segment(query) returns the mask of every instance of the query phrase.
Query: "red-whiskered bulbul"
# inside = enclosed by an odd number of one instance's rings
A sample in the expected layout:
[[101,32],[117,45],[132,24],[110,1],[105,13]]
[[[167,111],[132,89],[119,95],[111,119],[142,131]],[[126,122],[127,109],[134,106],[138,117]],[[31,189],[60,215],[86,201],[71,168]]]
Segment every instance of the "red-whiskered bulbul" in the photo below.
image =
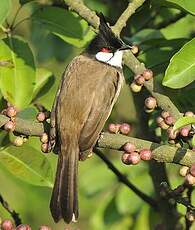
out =
[[85,52],[73,59],[64,72],[59,89],[57,93],[51,113],[50,146],[55,148],[59,155],[55,182],[50,205],[51,213],[56,223],[62,218],[68,223],[78,219],[78,214],[77,180],[79,155],[92,152],[94,146],[105,123],[109,116],[118,96],[124,80],[122,69],[122,61],[123,51],[131,47],[125,44],[122,40],[115,36],[111,29],[107,24],[102,14],[100,14],[100,19],[99,32],[89,45]]

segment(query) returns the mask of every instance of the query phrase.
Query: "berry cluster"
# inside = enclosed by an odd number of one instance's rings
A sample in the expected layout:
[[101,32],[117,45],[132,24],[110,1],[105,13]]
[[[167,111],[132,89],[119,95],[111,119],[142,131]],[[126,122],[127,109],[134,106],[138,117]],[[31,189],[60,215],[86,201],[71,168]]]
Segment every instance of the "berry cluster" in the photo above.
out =
[[149,69],[145,69],[142,74],[138,74],[134,76],[134,81],[131,83],[130,87],[132,91],[136,93],[141,91],[143,85],[145,81],[147,81],[153,78],[153,71]]
[[136,149],[135,145],[129,142],[127,142],[123,147],[124,153],[122,155],[121,159],[124,164],[129,165],[134,165],[138,164],[141,160],[147,161],[152,159],[152,154],[151,150],[147,149],[136,150]]
[[185,180],[187,184],[191,185],[195,185],[195,164],[192,164],[192,166],[190,168],[186,166],[183,166],[181,167],[179,172],[181,176],[185,177]]
[[10,120],[4,125],[4,129],[9,132],[13,132],[15,130],[16,122],[15,124],[15,119],[17,112],[16,108],[13,106],[8,106],[6,110],[5,108],[1,113],[6,116],[10,118]]
[[126,135],[127,135],[129,134],[131,130],[131,126],[127,123],[118,124],[110,123],[108,127],[108,131],[111,133],[116,133],[114,134],[119,133]]
[[[19,226],[15,227],[11,220],[7,219],[2,221],[0,226],[2,227],[0,229],[3,230],[31,230],[31,227],[29,225],[25,224],[17,225]],[[43,225],[39,227],[39,230],[52,230],[49,226],[45,225]]]

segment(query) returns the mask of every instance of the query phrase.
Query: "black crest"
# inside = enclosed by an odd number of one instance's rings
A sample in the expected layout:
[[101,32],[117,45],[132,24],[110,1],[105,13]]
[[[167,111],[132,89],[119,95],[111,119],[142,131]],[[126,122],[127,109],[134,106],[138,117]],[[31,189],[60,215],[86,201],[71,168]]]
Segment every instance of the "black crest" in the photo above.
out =
[[92,40],[87,49],[87,52],[91,54],[95,54],[103,48],[108,48],[112,50],[113,52],[122,47],[123,43],[119,38],[117,38],[108,25],[103,14],[101,13],[98,14],[98,15],[100,19],[99,32],[93,40]]

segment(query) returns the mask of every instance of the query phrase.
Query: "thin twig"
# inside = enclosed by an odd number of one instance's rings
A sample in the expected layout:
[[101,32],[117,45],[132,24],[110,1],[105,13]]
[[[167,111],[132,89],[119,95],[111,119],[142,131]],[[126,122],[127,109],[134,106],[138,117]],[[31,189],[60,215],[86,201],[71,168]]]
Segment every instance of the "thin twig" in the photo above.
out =
[[95,148],[94,151],[96,154],[96,155],[100,157],[108,167],[117,177],[120,182],[124,184],[129,188],[138,196],[144,201],[148,204],[153,208],[156,210],[158,210],[158,206],[156,201],[155,200],[144,193],[137,188],[128,180],[126,176],[121,173],[112,163],[98,148]]
[[0,195],[0,202],[5,210],[7,210],[7,212],[9,212],[12,217],[14,221],[16,226],[20,225],[22,223],[21,218],[20,218],[18,213],[13,210],[9,205],[3,198],[1,194]]

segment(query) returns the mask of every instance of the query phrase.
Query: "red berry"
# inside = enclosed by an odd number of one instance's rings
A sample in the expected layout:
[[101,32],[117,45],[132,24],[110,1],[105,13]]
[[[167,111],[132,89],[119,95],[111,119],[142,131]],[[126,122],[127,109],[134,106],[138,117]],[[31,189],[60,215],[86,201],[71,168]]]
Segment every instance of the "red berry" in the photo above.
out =
[[155,98],[153,97],[149,97],[145,99],[145,104],[146,108],[150,109],[154,109],[157,105],[157,102]]
[[167,116],[165,119],[165,123],[168,125],[172,125],[174,122],[174,118],[171,116]]
[[29,225],[25,224],[20,224],[22,225],[17,226],[16,230],[31,230],[31,227]]
[[130,132],[131,128],[129,124],[125,123],[124,123],[122,124],[121,124],[119,129],[122,134],[126,135]]
[[134,152],[136,149],[135,145],[131,143],[127,142],[123,147],[124,151],[128,153]]
[[119,131],[120,124],[116,124],[110,123],[108,127],[109,132],[112,133],[118,133]]
[[136,93],[140,92],[142,88],[142,85],[139,85],[133,81],[130,86],[131,90]]
[[195,164],[191,164],[193,165],[190,167],[190,174],[195,177]]
[[140,150],[139,154],[140,152],[140,158],[143,160],[147,161],[152,159],[152,153],[150,149],[144,149]]
[[149,69],[145,69],[143,73],[142,74],[144,77],[146,81],[152,79],[153,77],[153,71]]
[[4,220],[3,220],[1,224],[1,229],[4,230],[14,230],[14,227],[12,221],[8,219]]
[[139,51],[139,47],[137,45],[133,45],[131,48],[131,51],[133,54],[137,54]]
[[161,118],[162,116],[165,120],[166,117],[170,116],[169,112],[166,111],[162,111],[161,114]]
[[41,146],[41,151],[45,153],[48,153],[49,151],[48,147],[49,147],[48,143],[43,143]]
[[40,226],[39,230],[51,230],[51,228],[50,227],[46,225],[41,225],[43,226]]
[[10,117],[12,117],[16,116],[16,114],[17,112],[15,107],[13,106],[9,106],[6,110],[6,115]]
[[139,85],[143,85],[145,81],[145,78],[141,75],[136,75],[134,79],[138,86]]
[[186,137],[189,135],[190,129],[188,127],[184,127],[180,129],[180,132],[181,136]]
[[38,116],[36,117],[39,122],[43,122],[46,118],[45,113],[44,112],[40,112],[36,115]]
[[15,123],[13,121],[9,121],[4,125],[4,129],[7,131],[14,131],[15,129]]
[[47,143],[48,141],[48,134],[47,133],[43,133],[40,138],[40,141],[43,143]]

